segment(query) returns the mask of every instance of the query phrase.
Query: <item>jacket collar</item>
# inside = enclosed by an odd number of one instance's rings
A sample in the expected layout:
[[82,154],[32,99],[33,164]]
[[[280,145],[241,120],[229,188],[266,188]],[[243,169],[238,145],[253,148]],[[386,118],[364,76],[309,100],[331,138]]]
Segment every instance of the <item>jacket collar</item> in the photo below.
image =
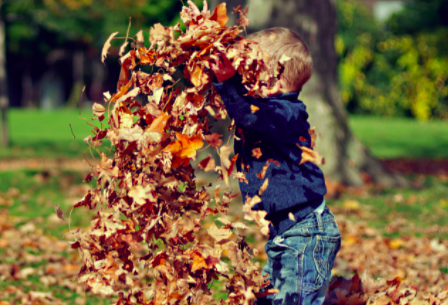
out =
[[284,93],[283,94],[267,97],[268,100],[287,100],[293,102],[300,102],[300,100],[298,100],[298,97],[301,91],[296,91],[292,92]]

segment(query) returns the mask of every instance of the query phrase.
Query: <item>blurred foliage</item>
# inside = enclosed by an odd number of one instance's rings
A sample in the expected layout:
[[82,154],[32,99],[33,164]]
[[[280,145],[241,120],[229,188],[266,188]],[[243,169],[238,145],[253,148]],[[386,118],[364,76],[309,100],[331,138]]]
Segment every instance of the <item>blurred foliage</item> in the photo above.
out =
[[445,11],[448,7],[448,0],[416,0],[408,3],[404,10],[395,14],[384,24],[375,21],[369,9],[356,0],[339,0],[338,5],[339,33],[336,39],[336,49],[340,57],[339,73],[341,98],[351,112],[392,116],[410,116],[423,120],[448,117],[448,86],[447,82],[448,52],[448,31]]
[[63,48],[70,44],[100,48],[111,32],[119,31],[121,36],[126,36],[130,16],[132,20],[131,36],[141,29],[147,29],[155,23],[169,25],[179,20],[178,13],[181,9],[182,5],[181,1],[133,0],[2,0],[1,5],[1,13],[6,22],[8,52],[30,57],[32,52],[40,51],[45,54],[55,48]]

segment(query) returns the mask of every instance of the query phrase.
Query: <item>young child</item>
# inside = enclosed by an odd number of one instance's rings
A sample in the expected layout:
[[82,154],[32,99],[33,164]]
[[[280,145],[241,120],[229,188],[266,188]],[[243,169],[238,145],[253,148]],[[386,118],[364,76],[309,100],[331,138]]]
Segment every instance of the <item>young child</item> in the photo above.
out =
[[[274,68],[283,54],[291,58],[286,64],[281,80],[275,90],[271,91],[266,98],[257,99],[251,96],[246,96],[247,91],[228,58],[224,56],[211,66],[217,81],[213,85],[222,98],[230,117],[234,119],[236,124],[235,153],[238,153],[237,168],[239,172],[244,172],[249,183],[241,182],[240,187],[244,199],[256,196],[265,179],[269,179],[268,187],[260,196],[262,201],[252,209],[267,211],[266,219],[271,222],[269,239],[265,247],[269,259],[263,270],[263,274],[269,274],[270,288],[279,289],[278,293],[259,298],[256,305],[273,304],[277,305],[308,304],[322,304],[328,287],[335,258],[340,248],[341,238],[334,216],[325,204],[326,187],[323,172],[314,164],[308,161],[300,165],[302,151],[297,144],[311,148],[311,138],[306,107],[298,98],[300,91],[312,75],[312,60],[307,48],[298,35],[286,28],[273,28],[249,35],[247,39],[257,42],[262,50],[270,55],[269,67]],[[279,165],[270,164],[263,180],[257,176],[269,159],[277,161]],[[252,153],[255,148],[261,151],[261,156]],[[259,109],[253,113],[251,105],[255,106]],[[193,11],[200,12],[189,2]]]

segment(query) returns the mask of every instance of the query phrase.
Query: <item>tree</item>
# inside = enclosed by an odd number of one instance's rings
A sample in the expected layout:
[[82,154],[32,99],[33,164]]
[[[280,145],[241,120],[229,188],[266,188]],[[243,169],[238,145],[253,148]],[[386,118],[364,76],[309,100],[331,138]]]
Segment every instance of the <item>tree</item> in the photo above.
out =
[[[7,146],[9,142],[7,126],[7,113],[9,102],[7,90],[6,65],[5,39],[5,30],[4,21],[0,12],[0,107],[1,125],[2,135],[1,142],[1,146]],[[2,8],[3,4],[0,0],[0,11]]]
[[349,185],[359,186],[365,183],[366,175],[375,182],[386,185],[401,186],[406,184],[403,179],[388,172],[377,159],[373,157],[357,138],[353,134],[348,125],[348,115],[339,97],[337,78],[337,70],[338,60],[334,45],[334,40],[337,29],[336,7],[335,0],[249,0],[249,18],[256,27],[252,26],[250,31],[279,26],[289,28],[299,34],[308,47],[312,55],[314,64],[314,74],[310,81],[305,85],[300,97],[306,103],[310,118],[310,124],[316,128],[319,135],[317,143],[318,149],[327,161],[322,167],[327,177],[331,179]]

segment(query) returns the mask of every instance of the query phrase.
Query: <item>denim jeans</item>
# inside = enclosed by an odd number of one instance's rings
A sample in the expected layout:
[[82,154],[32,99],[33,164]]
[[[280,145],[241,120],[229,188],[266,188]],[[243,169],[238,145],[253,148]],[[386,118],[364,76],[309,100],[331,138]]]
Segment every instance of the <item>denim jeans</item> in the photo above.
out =
[[261,272],[269,275],[270,285],[266,289],[274,288],[280,291],[275,294],[257,299],[257,305],[321,305],[325,298],[326,290],[330,282],[331,274],[335,259],[341,245],[341,236],[333,214],[326,206],[322,214],[314,212],[280,235],[268,240],[265,249],[268,256],[268,262]]

